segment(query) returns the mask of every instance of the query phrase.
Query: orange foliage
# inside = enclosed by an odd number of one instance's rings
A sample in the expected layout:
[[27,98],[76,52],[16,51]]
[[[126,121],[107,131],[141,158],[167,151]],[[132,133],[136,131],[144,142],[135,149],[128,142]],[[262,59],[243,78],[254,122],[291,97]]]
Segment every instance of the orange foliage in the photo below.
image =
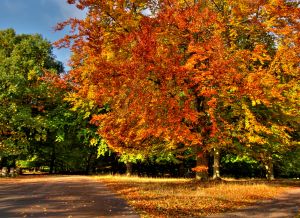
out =
[[192,171],[197,172],[207,172],[208,171],[208,167],[204,165],[201,165],[197,166],[193,168],[192,167]]
[[[157,1],[145,0],[135,1],[115,0],[68,0],[69,3],[76,4],[79,9],[88,8],[88,14],[84,20],[71,19],[58,25],[59,30],[70,24],[72,33],[56,43],[61,47],[70,46],[74,54],[70,62],[72,69],[69,74],[78,97],[88,99],[94,102],[100,107],[109,105],[109,112],[102,114],[95,114],[91,122],[99,125],[99,132],[115,150],[138,149],[143,150],[153,143],[153,139],[182,143],[188,146],[209,144],[203,143],[206,137],[218,137],[222,144],[222,139],[235,124],[228,121],[228,116],[225,112],[229,105],[239,107],[240,118],[245,112],[240,103],[250,99],[269,105],[274,100],[282,101],[288,98],[282,94],[284,87],[276,86],[269,92],[271,85],[280,84],[279,73],[274,71],[272,66],[285,64],[284,53],[290,49],[295,51],[292,59],[287,62],[295,64],[285,68],[281,73],[287,73],[293,69],[299,71],[299,54],[299,15],[299,7],[292,6],[282,0],[274,1],[259,0],[255,1],[196,1],[164,0]],[[278,36],[278,49],[273,55],[262,35],[267,33]],[[247,41],[252,40],[248,46]]]

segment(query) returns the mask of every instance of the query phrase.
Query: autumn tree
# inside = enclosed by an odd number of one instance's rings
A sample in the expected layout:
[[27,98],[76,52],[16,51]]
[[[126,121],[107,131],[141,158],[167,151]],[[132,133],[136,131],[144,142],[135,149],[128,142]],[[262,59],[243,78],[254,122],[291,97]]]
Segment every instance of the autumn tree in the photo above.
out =
[[70,25],[73,31],[56,44],[60,47],[71,47],[73,54],[69,78],[75,90],[70,94],[74,104],[78,104],[78,99],[88,99],[100,108],[107,107],[106,113],[93,114],[92,123],[99,125],[98,133],[104,137],[111,148],[118,152],[151,152],[155,141],[165,141],[165,149],[176,149],[180,143],[189,148],[193,148],[197,157],[197,165],[194,169],[200,178],[207,178],[207,156],[209,151],[214,149],[217,154],[220,148],[232,145],[237,140],[251,151],[262,154],[262,160],[268,163],[274,151],[279,151],[278,146],[284,149],[291,145],[296,145],[290,136],[299,123],[299,8],[297,2],[280,0],[235,1],[215,0],[198,1],[162,0],[158,1],[144,0],[135,1],[69,0],[70,4],[76,4],[79,9],[88,8],[88,14],[84,20],[71,19],[58,25],[57,30]]
[[230,47],[245,52],[252,52],[247,66],[250,70],[246,77],[249,89],[243,98],[239,106],[235,105],[236,111],[240,115],[237,127],[235,130],[240,142],[245,144],[248,151],[254,157],[262,161],[266,167],[267,175],[269,179],[273,179],[273,158],[277,157],[294,147],[299,145],[299,140],[293,137],[299,126],[299,113],[297,112],[299,105],[299,98],[297,99],[299,92],[299,56],[295,55],[299,52],[299,22],[299,3],[292,1],[258,1],[256,2],[245,2],[232,8],[231,13],[235,13],[235,18],[230,21],[231,24],[227,31],[231,40],[235,43]]

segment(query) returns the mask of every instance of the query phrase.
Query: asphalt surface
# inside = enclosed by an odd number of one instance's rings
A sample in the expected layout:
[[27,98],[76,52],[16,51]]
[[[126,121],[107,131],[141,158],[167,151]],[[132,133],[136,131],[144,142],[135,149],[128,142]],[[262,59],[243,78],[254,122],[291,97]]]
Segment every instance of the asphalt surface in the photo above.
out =
[[215,214],[208,217],[213,218],[242,218],[246,217],[257,218],[289,218],[300,217],[300,188],[294,188],[275,199],[259,202],[254,205],[253,206],[237,210],[233,212],[226,213],[220,214]]
[[139,218],[139,215],[130,208],[124,200],[117,195],[113,193],[103,184],[89,177],[83,176],[58,176],[50,177],[35,177],[23,179],[8,180],[4,179],[0,179],[0,218],[37,217],[73,218],[76,217],[81,218],[90,217],[110,217]]

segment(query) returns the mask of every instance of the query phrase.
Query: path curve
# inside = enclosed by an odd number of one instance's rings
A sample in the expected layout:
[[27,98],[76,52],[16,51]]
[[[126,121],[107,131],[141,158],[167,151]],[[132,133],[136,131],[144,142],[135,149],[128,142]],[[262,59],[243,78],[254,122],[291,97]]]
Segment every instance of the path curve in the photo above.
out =
[[256,203],[256,204],[250,207],[239,209],[235,211],[221,214],[215,214],[208,217],[213,218],[242,218],[246,217],[257,218],[293,218],[300,215],[300,188],[293,188],[286,192],[277,198],[272,200],[268,200]]
[[135,218],[139,218],[139,215],[133,211],[124,200],[117,195],[113,193],[103,184],[88,176],[45,176],[41,177],[37,177],[14,179],[0,179],[0,218],[37,217],[58,218],[62,217],[67,218],[71,218],[78,217],[83,218],[87,217],[91,218],[96,217],[114,217]]

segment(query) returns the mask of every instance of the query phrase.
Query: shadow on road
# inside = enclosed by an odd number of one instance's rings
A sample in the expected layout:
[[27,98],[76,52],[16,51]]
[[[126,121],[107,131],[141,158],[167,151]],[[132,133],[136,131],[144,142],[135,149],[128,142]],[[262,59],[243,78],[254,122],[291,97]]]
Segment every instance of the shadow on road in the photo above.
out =
[[6,218],[15,217],[133,217],[139,217],[127,204],[123,199],[109,191],[105,185],[95,181],[91,178],[83,176],[62,176],[58,177],[48,177],[24,179],[13,183],[4,180],[0,180],[0,217]]
[[277,199],[260,202],[253,206],[238,210],[234,212],[227,213],[214,215],[208,217],[215,218],[242,218],[246,217],[257,218],[292,218],[297,216],[300,212],[300,188],[294,188],[277,198]]

